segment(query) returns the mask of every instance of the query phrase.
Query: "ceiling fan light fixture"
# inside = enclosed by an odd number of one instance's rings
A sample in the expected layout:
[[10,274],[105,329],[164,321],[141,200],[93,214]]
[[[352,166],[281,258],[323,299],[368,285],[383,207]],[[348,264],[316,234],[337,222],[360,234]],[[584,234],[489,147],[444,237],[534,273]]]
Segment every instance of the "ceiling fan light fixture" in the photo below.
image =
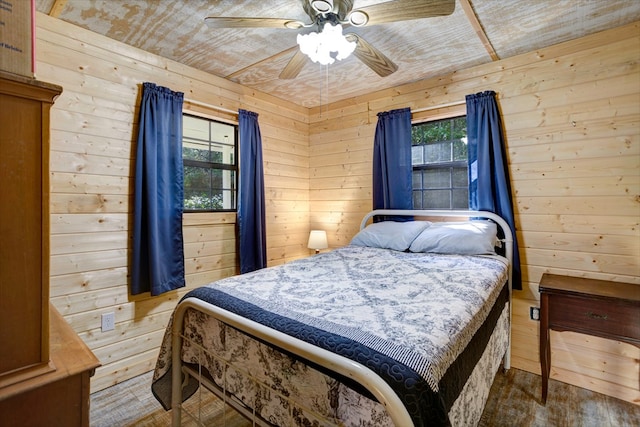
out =
[[368,14],[362,11],[358,10],[354,10],[348,15],[347,19],[350,24],[356,27],[358,27],[363,26],[367,24],[369,20],[369,18]]
[[310,3],[312,8],[319,13],[328,13],[332,11],[333,9],[333,0],[311,0]]
[[299,34],[297,37],[297,42],[300,47],[301,52],[305,54],[314,62],[326,65],[334,63],[336,59],[341,60],[346,58],[356,49],[356,42],[348,41],[342,33],[342,26],[338,24],[334,26],[330,22],[325,22],[323,29],[320,33],[312,32],[305,35]]

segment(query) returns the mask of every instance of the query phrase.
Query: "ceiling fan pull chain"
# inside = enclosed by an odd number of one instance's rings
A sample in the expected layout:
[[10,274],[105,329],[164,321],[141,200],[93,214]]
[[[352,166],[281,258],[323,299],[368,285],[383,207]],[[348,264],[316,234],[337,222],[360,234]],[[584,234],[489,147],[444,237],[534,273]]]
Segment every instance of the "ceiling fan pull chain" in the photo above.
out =
[[[323,106],[322,97],[322,84],[319,85],[320,104],[320,117],[322,117],[322,104]],[[322,73],[322,64],[319,64],[320,73]]]
[[328,70],[329,64],[328,64],[326,65],[325,66],[325,89],[326,96],[325,94],[326,101],[326,105],[327,107],[325,111],[329,112],[328,111],[329,97],[329,85]]

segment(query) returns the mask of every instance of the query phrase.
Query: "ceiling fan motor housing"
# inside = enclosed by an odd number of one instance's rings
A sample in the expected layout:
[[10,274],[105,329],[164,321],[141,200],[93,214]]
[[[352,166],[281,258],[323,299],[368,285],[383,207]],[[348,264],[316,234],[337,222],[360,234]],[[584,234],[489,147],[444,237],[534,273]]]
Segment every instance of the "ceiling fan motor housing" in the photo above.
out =
[[[303,8],[312,21],[316,21],[318,15],[327,14],[329,13],[337,15],[339,21],[344,21],[353,8],[353,0],[335,0],[331,1],[321,0],[303,0]],[[325,11],[332,2],[333,6],[332,9],[325,12]]]

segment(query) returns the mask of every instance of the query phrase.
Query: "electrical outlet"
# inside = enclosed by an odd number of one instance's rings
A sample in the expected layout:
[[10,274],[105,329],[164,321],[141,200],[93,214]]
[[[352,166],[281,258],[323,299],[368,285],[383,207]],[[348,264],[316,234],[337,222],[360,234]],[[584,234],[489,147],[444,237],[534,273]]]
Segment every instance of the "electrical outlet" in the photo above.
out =
[[102,314],[101,319],[101,328],[102,332],[110,331],[115,329],[115,317],[114,312],[108,312],[110,313],[106,313]]
[[530,307],[530,319],[532,320],[539,321],[540,319],[540,308],[538,307]]

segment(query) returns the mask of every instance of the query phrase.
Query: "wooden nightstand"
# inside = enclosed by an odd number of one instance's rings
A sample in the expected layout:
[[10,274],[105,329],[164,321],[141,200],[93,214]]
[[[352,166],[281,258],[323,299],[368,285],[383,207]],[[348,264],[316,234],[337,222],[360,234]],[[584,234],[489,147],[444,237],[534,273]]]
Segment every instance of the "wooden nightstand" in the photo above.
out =
[[640,285],[549,274],[544,273],[540,282],[539,291],[541,295],[540,330],[540,344],[539,349],[542,374],[542,402],[546,403],[551,360],[549,336],[549,330],[564,331],[572,331],[625,342],[640,347]]

